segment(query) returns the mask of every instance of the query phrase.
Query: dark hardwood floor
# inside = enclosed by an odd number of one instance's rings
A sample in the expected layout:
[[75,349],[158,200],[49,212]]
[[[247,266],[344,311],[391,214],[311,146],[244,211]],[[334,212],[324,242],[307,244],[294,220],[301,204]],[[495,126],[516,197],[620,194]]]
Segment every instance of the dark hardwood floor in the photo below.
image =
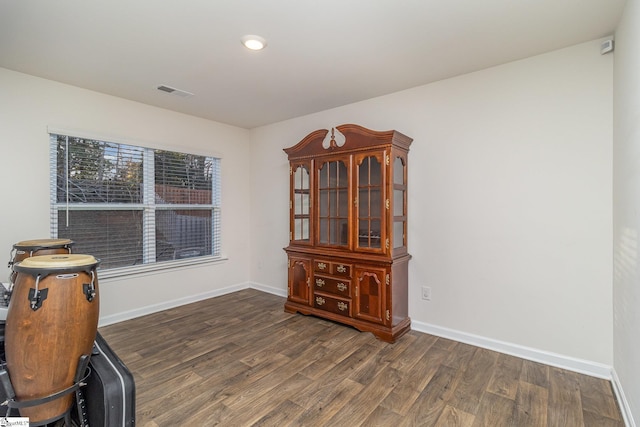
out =
[[575,426],[624,427],[623,421],[609,382],[434,336],[412,331],[393,344],[382,343],[372,335],[321,319],[283,313],[284,298],[252,290],[237,292],[101,328],[101,333],[134,375],[136,383],[137,427],[172,426],[406,426]]

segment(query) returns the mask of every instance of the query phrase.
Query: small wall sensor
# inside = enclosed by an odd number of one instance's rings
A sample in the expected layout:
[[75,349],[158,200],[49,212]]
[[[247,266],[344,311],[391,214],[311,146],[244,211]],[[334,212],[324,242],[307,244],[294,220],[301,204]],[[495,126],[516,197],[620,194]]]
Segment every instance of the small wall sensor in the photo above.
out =
[[601,43],[601,54],[603,55],[613,51],[614,49],[614,41],[612,38]]

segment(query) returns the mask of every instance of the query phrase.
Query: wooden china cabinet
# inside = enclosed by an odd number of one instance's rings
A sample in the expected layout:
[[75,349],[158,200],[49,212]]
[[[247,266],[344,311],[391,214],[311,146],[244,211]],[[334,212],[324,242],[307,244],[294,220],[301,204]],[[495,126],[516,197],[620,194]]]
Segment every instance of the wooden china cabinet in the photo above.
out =
[[361,331],[371,332],[380,339],[391,343],[411,329],[408,314],[408,263],[411,257],[407,251],[407,163],[409,147],[412,139],[396,131],[377,132],[350,123],[331,130],[316,130],[292,147],[284,149],[290,162],[290,243],[285,249],[288,257],[288,295],[284,311],[317,316],[350,325]]

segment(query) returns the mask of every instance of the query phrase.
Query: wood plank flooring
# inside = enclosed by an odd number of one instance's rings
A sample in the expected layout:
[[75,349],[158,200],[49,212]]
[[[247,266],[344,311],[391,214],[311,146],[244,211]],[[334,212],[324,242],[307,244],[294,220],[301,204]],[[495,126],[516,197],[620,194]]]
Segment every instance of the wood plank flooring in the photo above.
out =
[[321,319],[283,313],[284,298],[252,290],[244,290],[230,294],[100,328],[101,333],[134,375],[136,383],[137,427],[190,426],[453,426],[486,427],[513,426],[567,427],[572,426],[625,427],[609,382],[446,339],[412,331],[393,344],[382,343],[372,335]]

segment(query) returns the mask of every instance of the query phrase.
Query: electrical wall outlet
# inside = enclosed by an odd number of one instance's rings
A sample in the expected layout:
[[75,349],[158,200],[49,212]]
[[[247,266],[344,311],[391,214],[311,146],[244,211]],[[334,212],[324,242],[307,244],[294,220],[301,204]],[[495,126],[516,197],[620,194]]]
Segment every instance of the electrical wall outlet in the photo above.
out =
[[431,288],[429,287],[423,286],[422,289],[422,299],[425,300],[431,300]]

